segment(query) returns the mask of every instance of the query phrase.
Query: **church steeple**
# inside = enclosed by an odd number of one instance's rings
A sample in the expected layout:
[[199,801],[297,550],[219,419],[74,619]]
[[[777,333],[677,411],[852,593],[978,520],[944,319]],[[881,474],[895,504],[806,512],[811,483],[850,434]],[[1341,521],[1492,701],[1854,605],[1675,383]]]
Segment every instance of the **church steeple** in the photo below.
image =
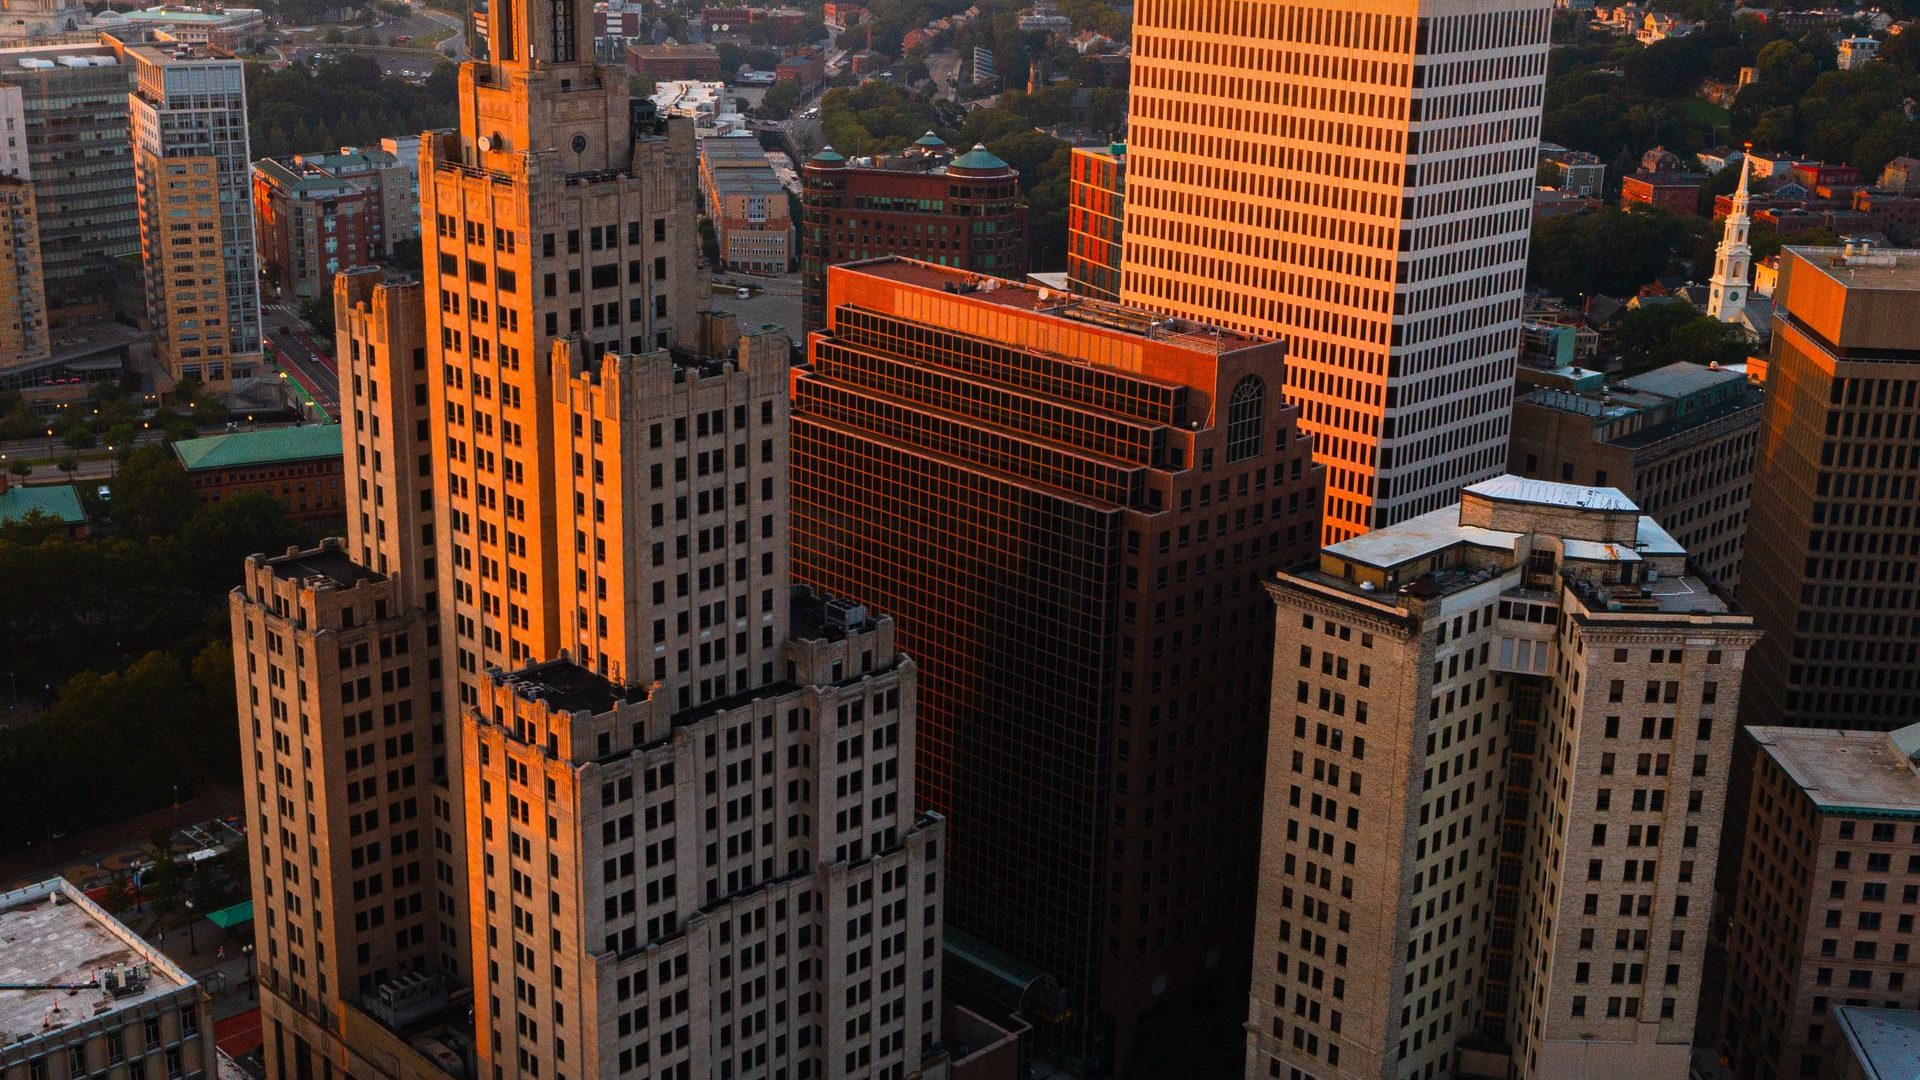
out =
[[1714,273],[1710,283],[1708,314],[1724,322],[1740,322],[1745,305],[1750,268],[1751,252],[1749,241],[1750,223],[1749,164],[1747,155],[1742,155],[1738,166],[1741,171],[1738,186],[1733,196],[1731,210],[1726,220],[1722,240],[1717,250]]

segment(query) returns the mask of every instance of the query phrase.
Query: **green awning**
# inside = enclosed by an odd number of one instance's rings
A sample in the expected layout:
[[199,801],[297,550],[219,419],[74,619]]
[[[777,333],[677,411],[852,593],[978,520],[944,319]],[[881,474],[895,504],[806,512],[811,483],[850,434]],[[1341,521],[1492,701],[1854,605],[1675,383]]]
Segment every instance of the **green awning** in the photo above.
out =
[[227,929],[250,922],[254,918],[253,902],[250,900],[211,912],[207,915],[207,919],[223,929]]

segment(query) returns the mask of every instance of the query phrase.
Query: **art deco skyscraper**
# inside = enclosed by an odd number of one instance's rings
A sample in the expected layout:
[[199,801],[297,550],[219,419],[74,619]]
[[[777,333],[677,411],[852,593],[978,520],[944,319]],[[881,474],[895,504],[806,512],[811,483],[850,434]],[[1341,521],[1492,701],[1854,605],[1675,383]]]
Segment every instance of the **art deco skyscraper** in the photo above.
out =
[[1740,592],[1766,634],[1757,651],[1752,683],[1755,724],[1888,730],[1920,720],[1920,585],[1914,578],[1920,543],[1920,326],[1911,315],[1920,299],[1920,255],[1850,244],[1846,249],[1790,248],[1784,251],[1776,294],[1773,347]]
[[940,941],[938,822],[916,813],[912,781],[914,665],[892,649],[890,621],[790,593],[785,509],[788,342],[777,328],[739,334],[729,319],[709,316],[695,266],[695,162],[691,123],[661,120],[628,93],[626,75],[592,63],[590,2],[498,0],[489,8],[490,61],[462,66],[459,130],[423,142],[421,180],[428,365],[436,375],[434,504],[445,528],[438,584],[450,706],[458,709],[479,1067],[482,1077],[583,1078],[714,1066],[745,1075],[905,1075],[937,1040]]
[[[1155,1010],[1231,1013],[1246,976],[1232,967],[1248,948],[1265,734],[1269,609],[1260,580],[1314,549],[1321,479],[1277,385],[1281,344],[919,261],[887,258],[828,270],[827,331],[811,336],[809,365],[794,376],[794,553],[796,578],[896,614],[903,646],[922,666],[920,783],[928,804],[951,820],[949,971],[973,993],[1028,1003],[1044,1056],[1079,1075],[1125,1075],[1138,1050],[1142,1019]],[[1054,1009],[1028,989],[1048,981],[1063,991]]]
[[[585,0],[525,9],[495,0],[491,62],[463,66],[460,131],[429,136],[422,148],[423,284],[380,285],[367,273],[336,281],[351,483],[348,542],[253,562],[233,605],[250,799],[261,845],[256,864],[271,1076],[431,1076],[439,1058],[470,1056],[480,1079],[690,1075],[909,1076],[938,1061],[943,822],[916,810],[913,785],[915,664],[894,649],[892,621],[789,587],[785,504],[789,344],[778,327],[737,334],[730,319],[705,313],[694,270],[692,126],[665,121],[575,50],[593,15]],[[471,1023],[431,1026],[471,973]]]
[[1684,1076],[1689,1062],[1741,676],[1754,625],[1711,581],[1688,571],[1684,548],[1616,490],[1502,476],[1465,488],[1460,504],[1338,544],[1270,584],[1279,609],[1246,1075],[1348,1080],[1424,1080],[1462,1075],[1549,1079],[1603,1073]]
[[1502,471],[1514,378],[1549,34],[1548,0],[1286,0],[1282,2],[1141,0],[1136,6],[1121,300],[1287,341],[1286,391],[1327,470],[1325,535],[1330,542],[1452,504],[1462,486]]

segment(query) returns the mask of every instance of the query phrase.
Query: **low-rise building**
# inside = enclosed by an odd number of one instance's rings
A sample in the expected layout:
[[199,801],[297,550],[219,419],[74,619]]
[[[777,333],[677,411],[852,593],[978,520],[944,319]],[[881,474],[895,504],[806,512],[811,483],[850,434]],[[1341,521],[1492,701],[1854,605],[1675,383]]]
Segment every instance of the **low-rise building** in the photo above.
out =
[[66,880],[55,878],[0,894],[0,1080],[100,1077],[211,1078],[218,1072],[210,1005],[198,982]]
[[1878,56],[1881,45],[1880,40],[1866,36],[1851,36],[1840,41],[1837,46],[1836,55],[1836,67],[1843,71],[1854,70],[1863,67]]
[[1606,165],[1596,155],[1551,144],[1543,144],[1540,151],[1540,168],[1547,185],[1557,190],[1583,196],[1599,196],[1604,192]]
[[1577,390],[1542,387],[1517,394],[1513,409],[1508,471],[1533,479],[1617,487],[1672,534],[1703,569],[1729,590],[1737,585],[1764,394],[1740,372],[1688,363],[1678,363],[1612,384]]
[[16,485],[9,474],[0,469],[0,526],[25,523],[38,514],[58,524],[69,538],[79,538],[87,533],[89,520],[73,485],[69,483],[28,486]]
[[824,325],[827,268],[834,265],[894,255],[1016,280],[1027,272],[1026,209],[1018,199],[1019,172],[980,145],[958,156],[931,131],[899,154],[848,159],[828,146],[801,168],[804,233],[802,242],[803,326],[810,331]]
[[[1863,1033],[1862,1015],[1842,1016],[1841,1007],[1920,1008],[1920,974],[1914,970],[1915,921],[1920,906],[1920,724],[1890,732],[1776,727],[1750,727],[1744,736],[1756,744],[1739,873],[1728,918],[1726,997],[1721,1016],[1720,1049],[1740,1078],[1843,1077]],[[1898,1059],[1910,1078],[1916,1058],[1910,1052]]]
[[295,519],[324,522],[344,517],[345,508],[341,427],[329,424],[249,430],[177,442],[171,445],[198,497],[207,501],[216,501],[258,491],[281,500]]
[[713,46],[704,44],[681,44],[671,41],[661,44],[635,43],[626,48],[626,65],[633,75],[658,81],[719,79],[723,73],[717,51]]
[[1622,178],[1621,199],[1623,203],[1636,203],[1663,209],[1676,215],[1692,215],[1698,212],[1699,196],[1706,178],[1704,174],[1674,171],[1655,171],[1641,170]]
[[823,57],[813,50],[809,49],[786,57],[776,68],[774,73],[776,83],[792,83],[804,92],[813,88],[825,80],[825,62]]
[[120,36],[123,32],[137,37],[151,31],[161,31],[172,41],[206,45],[227,52],[237,52],[250,42],[266,35],[268,18],[263,10],[251,8],[203,8],[180,5],[161,5],[144,9],[122,12],[106,9],[94,18],[90,26]]
[[744,137],[703,139],[700,150],[700,174],[707,212],[715,230],[721,264],[727,269],[756,273],[785,273],[791,266],[794,228],[787,193],[757,139]]

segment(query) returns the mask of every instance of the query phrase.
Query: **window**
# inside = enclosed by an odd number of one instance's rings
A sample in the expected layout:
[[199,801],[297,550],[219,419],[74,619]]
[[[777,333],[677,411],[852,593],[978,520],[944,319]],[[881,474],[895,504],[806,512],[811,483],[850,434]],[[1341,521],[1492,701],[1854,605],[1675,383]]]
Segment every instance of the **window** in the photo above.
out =
[[1265,389],[1263,381],[1258,376],[1248,375],[1237,384],[1230,397],[1227,433],[1227,461],[1231,463],[1254,457],[1259,451],[1262,432]]

